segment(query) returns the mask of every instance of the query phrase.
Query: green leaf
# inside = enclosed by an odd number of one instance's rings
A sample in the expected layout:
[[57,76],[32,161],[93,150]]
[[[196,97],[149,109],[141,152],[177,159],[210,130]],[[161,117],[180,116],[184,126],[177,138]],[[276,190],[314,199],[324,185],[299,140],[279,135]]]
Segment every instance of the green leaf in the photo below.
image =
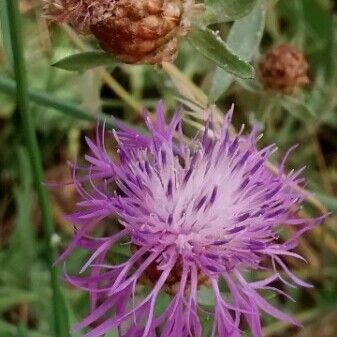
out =
[[67,304],[64,293],[62,289],[59,289],[59,295],[60,307],[62,310],[60,314],[61,314],[62,322],[62,328],[61,326],[62,336],[65,337],[71,337],[69,328],[70,324],[69,319],[69,312]]
[[6,54],[6,61],[11,65],[13,64],[13,60],[12,47],[9,29],[9,25],[8,18],[6,14],[7,10],[7,5],[5,1],[0,1],[0,18],[1,30],[0,43],[2,39],[4,50]]
[[[242,19],[235,22],[230,31],[227,40],[227,46],[244,60],[248,62],[252,59],[256,52],[261,41],[265,24],[265,10],[264,1],[259,1],[259,3],[250,14]],[[215,102],[229,87],[235,78],[220,68],[217,68],[214,76],[210,90],[209,98],[211,102]]]
[[307,103],[302,100],[295,97],[289,96],[283,96],[281,100],[280,101],[282,107],[286,110],[294,117],[300,121],[303,121],[301,122],[312,120],[317,118],[317,117],[314,110]]
[[249,14],[256,4],[258,0],[205,0],[206,10],[204,14],[201,19],[203,23],[207,25],[217,23],[232,21],[239,19]]
[[104,66],[108,66],[113,69],[117,64],[117,60],[113,55],[100,51],[88,51],[90,52],[85,52],[73,55],[66,57],[59,61],[53,64],[53,66],[62,69],[70,71],[78,71],[82,72],[95,67]]
[[305,32],[307,38],[306,45],[307,54],[308,54],[310,62],[312,68],[316,69],[323,68],[326,76],[325,82],[333,78],[336,73],[336,69],[334,65],[336,58],[336,54],[333,47],[334,39],[334,17],[331,11],[328,9],[318,1],[312,1],[302,0]]
[[237,55],[232,52],[223,40],[218,36],[211,30],[205,27],[194,25],[192,30],[189,36],[189,41],[200,53],[226,71],[236,76],[243,78],[252,78],[254,75],[254,70],[252,66],[248,63],[244,61]]
[[27,152],[24,148],[20,147],[17,151],[18,169],[18,174],[20,178],[20,186],[15,187],[14,194],[16,205],[16,214],[15,229],[11,238],[10,245],[10,256],[7,261],[8,266],[10,266],[18,282],[22,288],[28,288],[30,281],[30,269],[32,264],[35,259],[37,253],[36,248],[34,229],[31,219],[32,193],[32,175]]
[[326,194],[315,192],[315,196],[329,209],[329,211],[333,212],[337,212],[337,198]]

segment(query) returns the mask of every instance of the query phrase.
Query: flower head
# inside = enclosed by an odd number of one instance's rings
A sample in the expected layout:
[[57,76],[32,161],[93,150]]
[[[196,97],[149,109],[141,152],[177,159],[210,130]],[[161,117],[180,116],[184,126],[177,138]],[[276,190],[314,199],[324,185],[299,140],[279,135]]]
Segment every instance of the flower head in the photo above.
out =
[[[91,153],[85,157],[89,164],[86,177],[79,179],[74,174],[74,181],[83,199],[78,205],[80,210],[69,217],[78,228],[72,242],[62,258],[78,246],[90,251],[91,256],[81,270],[90,269],[90,275],[78,277],[66,276],[71,283],[89,293],[91,301],[91,313],[75,327],[76,331],[86,327],[93,327],[84,337],[98,337],[117,327],[122,337],[200,337],[202,333],[200,315],[213,315],[213,336],[228,337],[241,337],[242,322],[247,322],[253,337],[261,337],[260,311],[287,322],[298,324],[295,320],[271,305],[260,295],[259,290],[268,290],[283,293],[270,284],[276,280],[303,286],[310,286],[291,273],[282,259],[286,256],[302,258],[291,250],[296,247],[298,237],[318,223],[321,219],[303,219],[296,214],[304,197],[293,188],[301,182],[300,171],[286,174],[284,168],[286,157],[281,164],[277,176],[267,169],[266,161],[274,149],[274,145],[258,150],[256,144],[258,128],[254,127],[248,136],[230,134],[229,127],[231,121],[232,111],[227,114],[220,129],[214,125],[210,116],[202,134],[191,142],[183,136],[180,117],[176,113],[167,126],[164,119],[164,106],[159,102],[155,123],[146,115],[145,120],[149,131],[149,135],[143,135],[117,122],[118,130],[112,133],[118,145],[118,158],[111,159],[104,146],[104,131],[98,132],[96,142],[88,141]],[[118,245],[123,238],[127,238],[132,254],[126,262],[114,265],[109,263],[106,255],[113,245]],[[121,227],[114,235],[101,238],[89,236],[93,228],[99,226],[103,218],[117,216]],[[198,292],[202,285],[211,288],[214,298],[214,311],[205,313],[198,301]],[[155,310],[158,297],[163,291],[170,295],[170,302],[161,314]],[[245,275],[246,271],[271,270],[266,278],[248,282]],[[285,241],[279,240],[278,234],[283,225],[295,227],[295,234]],[[144,281],[151,286],[149,291],[142,297],[137,290]],[[218,284],[221,280],[226,286],[226,296]],[[289,280],[283,279],[277,269],[282,269]],[[84,181],[90,182],[90,189],[82,187]]]
[[51,21],[68,23],[74,27],[78,31],[84,33],[89,33],[91,25],[93,25],[103,20],[110,18],[116,5],[117,0],[43,0],[44,4],[45,17]]
[[263,55],[259,61],[259,70],[261,79],[266,88],[281,91],[288,94],[293,94],[300,89],[308,85],[310,82],[308,74],[309,72],[309,64],[303,52],[288,44],[281,44],[269,50]]
[[102,49],[113,54],[121,61],[125,63],[160,64],[164,61],[171,61],[176,58],[179,38],[187,33],[190,25],[188,17],[189,11],[194,5],[194,0],[44,0],[45,4],[44,9],[47,18],[51,21],[68,23],[78,31],[82,33],[93,34],[98,41]]

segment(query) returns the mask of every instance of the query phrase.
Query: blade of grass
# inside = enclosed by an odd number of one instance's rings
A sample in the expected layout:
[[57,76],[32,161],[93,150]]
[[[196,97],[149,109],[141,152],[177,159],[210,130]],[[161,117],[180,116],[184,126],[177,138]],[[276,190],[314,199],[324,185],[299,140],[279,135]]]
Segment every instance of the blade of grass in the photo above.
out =
[[[85,121],[92,122],[97,122],[97,120],[106,121],[106,126],[112,127],[111,117],[107,114],[101,113],[97,115],[93,115],[85,111],[78,105],[71,103],[65,101],[57,98],[51,94],[44,92],[28,91],[29,99],[33,102],[42,106],[53,108],[73,118]],[[0,91],[7,93],[9,95],[16,95],[17,93],[15,82],[11,79],[0,77]]]
[[4,1],[0,1],[0,18],[1,30],[5,52],[6,56],[5,63],[7,66],[11,67],[13,63],[12,49],[11,44],[11,40],[9,34],[9,26],[8,19],[6,14],[7,8],[6,2]]
[[35,186],[38,196],[40,206],[46,245],[46,254],[48,261],[50,272],[50,277],[52,292],[52,300],[54,323],[54,333],[56,337],[62,337],[69,336],[69,329],[67,325],[67,319],[64,308],[62,294],[59,286],[58,273],[58,269],[52,266],[57,254],[56,247],[52,245],[52,238],[54,234],[54,228],[47,194],[42,184],[43,178],[43,173],[41,157],[32,118],[29,111],[29,104],[28,85],[24,57],[23,43],[21,34],[22,28],[18,4],[18,0],[6,0],[7,6],[7,12],[12,46],[14,69],[16,78],[17,90],[17,102],[24,136],[31,163],[32,170]]
[[[106,127],[111,128],[115,126],[110,115],[104,113],[100,113],[96,115],[93,115],[86,111],[81,108],[79,104],[62,100],[49,93],[45,92],[39,92],[28,90],[28,95],[30,100],[38,105],[47,107],[52,108],[72,118],[95,123],[99,121],[104,122]],[[12,96],[17,95],[17,91],[15,81],[4,77],[0,77],[0,91]],[[136,125],[129,125],[129,123],[125,121],[122,122],[128,126],[138,130],[139,132],[144,133],[144,130]],[[118,118],[114,117],[114,119],[118,121]],[[157,102],[155,101],[152,105],[153,105]],[[144,106],[147,104],[145,101]]]

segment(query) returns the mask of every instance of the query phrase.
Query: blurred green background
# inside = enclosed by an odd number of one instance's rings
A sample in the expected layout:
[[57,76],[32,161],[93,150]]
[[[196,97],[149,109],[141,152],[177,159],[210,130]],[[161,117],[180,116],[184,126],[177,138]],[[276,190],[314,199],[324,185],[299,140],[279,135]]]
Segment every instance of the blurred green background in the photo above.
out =
[[[265,129],[261,144],[277,143],[279,150],[272,159],[277,163],[289,147],[295,144],[301,145],[289,159],[288,168],[306,167],[307,189],[315,193],[311,201],[304,205],[303,212],[309,215],[330,211],[331,215],[321,228],[309,234],[302,240],[298,249],[308,260],[307,265],[288,262],[296,274],[314,283],[315,289],[290,289],[290,295],[296,299],[296,304],[277,297],[272,299],[279,307],[300,319],[306,327],[300,330],[269,319],[264,322],[265,336],[337,337],[337,218],[335,214],[337,207],[337,2],[333,0],[267,0],[265,22],[256,13],[235,22],[236,31],[231,30],[232,48],[252,51],[251,60],[253,65],[257,65],[261,54],[273,46],[286,43],[296,47],[304,53],[310,66],[309,73],[310,85],[292,96],[264,88],[258,76],[252,80],[241,80],[222,73],[215,75],[215,66],[194,50],[186,41],[182,39],[176,67],[167,66],[162,69],[146,66],[118,65],[112,68],[97,68],[82,72],[71,72],[51,66],[55,62],[95,44],[90,37],[79,36],[66,26],[48,26],[41,14],[41,0],[20,0],[22,20],[20,28],[22,32],[30,102],[30,113],[36,130],[43,163],[44,181],[51,183],[68,182],[71,177],[67,161],[83,157],[85,149],[84,136],[94,134],[96,119],[106,115],[113,115],[129,123],[142,127],[140,107],[144,106],[152,110],[159,98],[163,99],[170,114],[175,109],[178,99],[183,104],[187,131],[192,134],[203,116],[198,107],[207,94],[223,112],[235,103],[235,125],[248,124],[257,119]],[[16,101],[11,38],[4,0],[0,1],[0,194],[0,337],[52,337],[55,307],[52,303],[49,245],[59,252],[66,246],[72,233],[72,227],[64,220],[64,215],[74,210],[77,194],[72,186],[62,186],[48,189],[51,212],[56,232],[47,240],[42,225],[40,208],[33,187],[33,175]],[[68,336],[67,327],[83,317],[88,308],[86,296],[63,283],[60,276],[56,276],[64,298],[61,302],[64,326],[64,337]],[[68,262],[67,269],[76,270],[85,256],[78,251]],[[225,39],[228,35],[233,23],[213,26]],[[127,252],[116,247],[115,256],[122,258]],[[259,31],[262,35],[261,45],[253,44]],[[116,336],[113,331],[108,337]]]

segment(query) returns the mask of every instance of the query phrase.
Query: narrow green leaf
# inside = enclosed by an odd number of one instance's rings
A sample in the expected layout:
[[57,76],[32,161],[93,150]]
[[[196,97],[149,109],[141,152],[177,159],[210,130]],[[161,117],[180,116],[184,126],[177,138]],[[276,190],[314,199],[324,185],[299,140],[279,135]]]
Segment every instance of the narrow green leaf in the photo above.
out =
[[325,82],[332,80],[337,72],[334,63],[336,59],[336,55],[333,47],[335,35],[334,28],[335,20],[331,10],[329,10],[318,1],[312,1],[302,0],[305,32],[307,38],[306,45],[311,66],[314,69],[324,69],[326,78],[325,77]]
[[85,52],[69,56],[53,64],[53,66],[62,69],[70,71],[81,71],[79,72],[85,71],[89,69],[101,66],[107,66],[113,69],[117,64],[117,60],[113,55],[100,51],[88,51],[90,52]]
[[314,110],[307,104],[302,100],[291,96],[283,96],[280,102],[283,108],[287,111],[294,117],[300,121],[302,121],[302,122],[316,119],[317,117]]
[[61,318],[63,323],[62,330],[63,328],[63,332],[62,337],[70,337],[70,331],[69,329],[70,325],[69,316],[69,312],[64,292],[62,288],[59,288],[59,292],[60,300],[59,298],[60,304],[61,309],[62,307]]
[[202,54],[210,60],[226,71],[236,76],[243,78],[252,78],[254,75],[254,70],[252,66],[248,63],[244,61],[238,56],[232,52],[223,40],[218,36],[211,30],[205,27],[194,25],[192,30],[189,36],[189,40],[192,45]]
[[[250,14],[242,19],[235,22],[231,29],[227,39],[227,46],[244,60],[248,62],[253,58],[259,46],[263,34],[265,22],[265,9],[264,0],[258,2],[258,4]],[[221,68],[217,68],[213,80],[210,90],[209,98],[211,102],[215,102],[227,90],[235,78]]]
[[30,219],[32,200],[32,175],[27,152],[22,146],[17,150],[18,166],[18,174],[20,178],[20,186],[16,186],[14,193],[16,204],[16,214],[15,229],[11,238],[10,247],[11,255],[7,262],[14,270],[17,279],[22,288],[28,288],[30,283],[30,269],[36,255],[36,245],[34,235],[34,230],[33,225]]
[[329,210],[329,211],[333,212],[337,212],[337,197],[335,197],[325,194],[316,192],[315,195],[321,202],[325,204],[325,205]]
[[[100,113],[96,116],[93,115],[86,111],[76,102],[67,102],[60,98],[56,97],[51,93],[39,91],[29,91],[28,94],[31,101],[40,106],[45,107],[52,108],[59,111],[66,116],[83,121],[96,122],[97,120],[106,121],[106,126],[112,128],[113,126],[108,114]],[[16,94],[15,82],[13,80],[6,78],[2,78],[0,75],[0,91],[12,96]]]
[[6,0],[7,10],[7,14],[11,37],[15,76],[16,78],[18,112],[20,116],[22,130],[25,140],[28,152],[36,189],[39,198],[39,202],[46,246],[45,253],[48,260],[51,284],[53,294],[52,299],[54,322],[54,335],[57,337],[69,337],[69,329],[64,319],[65,311],[62,305],[62,295],[59,288],[59,283],[58,270],[52,266],[57,254],[56,248],[50,244],[54,233],[54,226],[47,193],[41,183],[44,179],[41,155],[37,139],[33,121],[30,111],[30,106],[28,88],[28,80],[26,70],[24,54],[22,31],[23,30],[18,0]]
[[207,25],[217,23],[232,21],[239,19],[249,14],[256,4],[258,0],[205,0],[206,10],[204,14],[201,19],[202,22]]
[[1,33],[0,42],[2,36],[3,47],[4,45],[4,50],[6,54],[6,60],[11,66],[13,63],[13,58],[11,42],[9,29],[9,25],[8,18],[6,14],[7,9],[7,5],[5,1],[0,1],[0,17],[1,29]]

